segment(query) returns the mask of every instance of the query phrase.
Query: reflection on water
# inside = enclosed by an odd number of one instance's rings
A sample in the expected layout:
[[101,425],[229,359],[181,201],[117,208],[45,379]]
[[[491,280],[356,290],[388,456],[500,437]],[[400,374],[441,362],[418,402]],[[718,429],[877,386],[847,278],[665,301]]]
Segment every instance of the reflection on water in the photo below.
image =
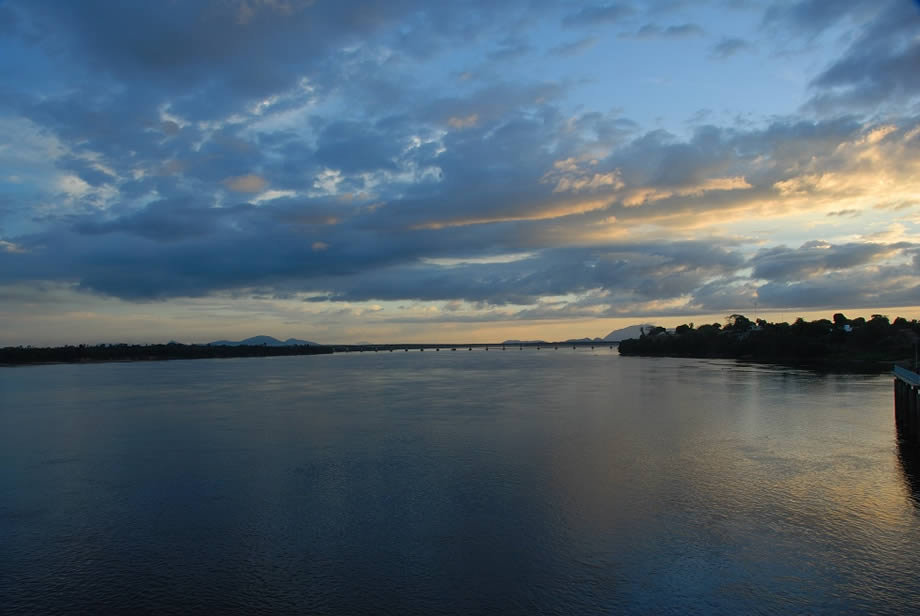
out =
[[898,447],[898,458],[904,478],[905,483],[915,504],[920,508],[920,444],[913,442],[902,428],[896,428]]
[[896,443],[888,377],[823,375],[722,361],[621,358],[613,350],[569,350],[536,353],[418,353],[43,367],[0,371],[0,591],[5,613],[207,612],[356,614],[363,613],[907,613],[920,601],[917,450]]

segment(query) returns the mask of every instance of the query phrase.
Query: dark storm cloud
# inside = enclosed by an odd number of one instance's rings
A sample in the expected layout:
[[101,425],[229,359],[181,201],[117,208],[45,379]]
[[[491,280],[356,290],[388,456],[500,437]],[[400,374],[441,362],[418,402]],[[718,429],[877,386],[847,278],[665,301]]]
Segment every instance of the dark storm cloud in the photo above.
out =
[[[173,112],[192,120],[214,120],[283,92],[296,98],[305,76],[309,78],[310,95],[322,98],[345,89],[365,103],[393,107],[411,96],[411,73],[402,73],[400,58],[424,38],[428,57],[446,46],[462,45],[498,33],[515,32],[528,15],[540,14],[548,3],[538,0],[504,2],[428,3],[415,0],[375,3],[346,0],[339,2],[232,0],[197,0],[171,4],[168,10],[145,1],[129,0],[112,4],[103,0],[89,0],[77,4],[50,0],[11,3],[29,27],[39,33],[42,49],[58,69],[53,82],[44,84],[45,99],[68,105],[71,97],[60,94],[67,89],[91,92],[96,108],[135,109],[123,100],[107,105],[112,96],[124,98],[126,89],[134,99],[153,109],[168,102]],[[365,51],[376,46],[392,49],[389,59]],[[11,83],[7,96],[19,91],[23,84]],[[21,23],[14,28],[25,38],[26,27]],[[522,48],[517,43],[499,53]]]
[[694,290],[692,300],[688,303],[697,312],[711,313],[715,312],[746,311],[756,302],[756,287],[747,277],[731,276],[726,276],[709,281]]
[[381,169],[396,171],[397,167],[396,160],[405,148],[405,144],[391,134],[387,134],[363,123],[339,121],[329,124],[320,133],[315,154],[317,161],[327,166],[351,173]]
[[833,28],[843,29],[849,45],[845,51],[811,81],[815,93],[807,107],[820,113],[860,110],[874,111],[878,106],[905,103],[920,93],[920,87],[915,77],[920,55],[920,45],[915,36],[920,26],[920,4],[903,0],[842,0],[838,2],[827,2],[823,0],[803,0],[795,2],[773,4],[764,13],[763,25],[778,38],[784,40],[791,34],[811,41]]
[[130,156],[133,147],[143,144],[152,147],[149,131],[159,126],[155,103],[142,91],[123,92],[102,96],[86,91],[78,91],[63,97],[45,97],[23,106],[20,112],[31,121],[56,135],[64,141],[75,144],[77,149],[91,148],[114,159]]
[[542,297],[583,293],[592,290],[626,292],[631,297],[643,301],[674,298],[689,293],[708,277],[734,271],[744,260],[734,251],[708,243],[678,242],[673,243],[615,244],[586,248],[564,248],[544,250],[532,257],[508,263],[467,263],[449,267],[422,264],[336,281],[337,291],[328,296],[317,296],[314,301],[352,301],[412,299],[426,301],[461,299],[470,302],[484,302],[491,305],[530,304]]
[[[308,65],[322,57],[330,45],[341,44],[371,36],[388,23],[411,16],[419,7],[405,1],[374,4],[344,2],[316,3],[295,0],[283,3],[253,2],[175,2],[168,11],[148,2],[131,0],[114,4],[101,0],[88,0],[78,4],[48,0],[37,0],[27,5],[33,21],[43,32],[48,46],[66,45],[89,60],[90,66],[124,81],[151,80],[160,88],[214,93],[233,93],[233,98],[253,99],[289,88]],[[224,101],[211,99],[212,110]],[[289,61],[296,48],[297,62]]]
[[[699,311],[714,312],[749,308],[755,301],[760,308],[834,309],[843,306],[863,307],[880,306],[915,306],[920,299],[920,282],[917,277],[918,245],[905,242],[890,244],[849,244],[833,245],[823,241],[810,241],[795,250],[782,246],[761,251],[748,262],[754,269],[752,277],[729,277],[712,281],[694,291],[693,304]],[[755,284],[752,279],[768,279],[764,284]],[[913,253],[913,265],[904,261]]]
[[836,272],[820,277],[803,281],[779,282],[770,282],[758,288],[758,304],[765,308],[781,308],[790,306],[801,308],[830,308],[842,306],[866,307],[879,306],[915,306],[920,298],[920,287],[915,278],[905,284],[904,269],[888,268],[882,271],[850,272]]
[[808,161],[819,155],[825,155],[843,142],[850,141],[859,137],[865,128],[859,118],[852,116],[841,116],[816,121],[793,118],[783,118],[773,122],[764,129],[739,132],[730,131],[740,154],[744,156],[756,156],[762,152],[768,152],[772,159],[777,161],[784,173],[794,168],[804,168]]
[[[82,288],[130,299],[162,298],[252,287],[331,292],[328,298],[343,301],[398,299],[483,301],[494,304],[529,303],[544,295],[582,293],[595,289],[619,293],[617,301],[637,302],[679,298],[703,288],[709,298],[719,296],[710,279],[728,277],[747,265],[731,247],[694,243],[624,245],[579,249],[554,248],[551,231],[595,215],[590,213],[567,218],[433,228],[424,225],[524,218],[564,205],[569,197],[555,193],[553,184],[541,181],[556,159],[574,154],[586,143],[570,135],[570,143],[557,139],[565,119],[546,108],[531,117],[445,134],[444,151],[421,153],[416,163],[437,162],[441,179],[402,187],[402,196],[349,201],[336,198],[289,198],[216,208],[213,202],[164,184],[164,198],[138,208],[126,207],[92,213],[32,236],[14,239],[30,252],[4,255],[7,277],[78,281]],[[832,144],[860,135],[855,124],[840,120],[829,123],[778,123],[759,131],[740,132],[704,126],[688,142],[658,132],[640,136],[597,165],[598,172],[620,169],[625,180],[645,187],[672,188],[732,174],[750,158],[767,155],[775,162],[770,175],[750,178],[756,185],[750,191],[769,191],[785,168],[795,168]],[[756,277],[794,281],[824,269],[858,267],[891,251],[890,247],[857,244],[834,247],[807,245],[799,249],[778,248],[759,253],[750,264]],[[736,206],[737,198],[727,192],[658,201],[653,207],[612,206],[596,214],[641,222],[645,217],[681,212],[692,214]],[[423,258],[497,255],[536,250],[536,257],[513,263],[470,264],[448,268],[423,263]],[[596,140],[599,127],[629,132],[633,125],[618,118],[592,114],[569,126]],[[388,130],[400,135],[405,121],[396,118],[373,126],[326,125],[336,139]],[[364,153],[357,149],[355,167],[371,167],[381,155],[369,142]],[[246,162],[251,142],[243,141],[234,148],[203,149],[203,159],[233,150]],[[202,176],[220,176],[217,170],[195,162],[203,167]],[[543,143],[556,141],[557,151],[548,152]],[[383,157],[390,161],[394,152],[384,149]],[[726,287],[720,297],[736,290]]]
[[760,251],[751,260],[754,278],[776,281],[801,280],[824,274],[830,271],[851,269],[874,262],[895,252],[908,248],[910,244],[853,243],[838,245],[834,245],[821,241],[810,241],[796,249],[780,246]]
[[710,126],[706,126],[696,130],[691,140],[683,141],[664,131],[653,131],[641,136],[612,156],[611,163],[621,170],[629,184],[665,188],[699,183],[708,177],[720,174],[720,170],[736,156],[731,141],[733,134]]
[[168,242],[203,236],[217,231],[221,223],[245,213],[251,206],[239,206],[232,208],[212,208],[210,204],[196,203],[191,197],[160,200],[151,203],[138,210],[106,222],[87,217],[74,223],[74,230],[84,235],[99,235],[119,232],[152,240]]
[[[142,300],[201,296],[213,291],[244,288],[283,288],[292,281],[307,281],[319,275],[343,275],[389,265],[405,259],[404,248],[396,242],[351,231],[334,234],[298,229],[261,217],[242,221],[241,227],[220,233],[210,232],[216,224],[201,215],[191,233],[183,231],[184,238],[175,238],[176,230],[164,222],[152,232],[139,230],[142,221],[132,219],[100,228],[80,227],[83,234],[91,233],[92,241],[85,241],[86,236],[58,230],[22,242],[30,253],[9,255],[8,264],[20,269],[6,273],[6,280],[35,279],[76,280],[82,289],[131,300]],[[62,261],[55,256],[67,252],[72,261]],[[326,250],[315,249],[319,241],[329,242]],[[164,243],[164,235],[172,240]]]
[[920,28],[920,5],[908,2],[883,3],[884,9],[860,34],[843,55],[817,76],[810,84],[817,92],[810,102],[811,107],[820,111],[843,109],[862,109],[909,102],[920,93],[920,81],[916,78],[920,65],[920,43],[916,35]]
[[[700,185],[712,178],[743,176],[755,183],[759,181],[765,186],[772,185],[772,177],[759,179],[752,174],[749,165],[757,156],[766,155],[775,156],[779,165],[794,164],[782,148],[794,149],[793,144],[803,137],[808,141],[808,131],[822,130],[835,134],[838,140],[845,134],[838,129],[816,128],[814,124],[807,123],[800,127],[791,126],[783,122],[778,122],[761,130],[743,131],[706,125],[696,128],[689,139],[681,139],[666,131],[658,130],[642,134],[614,151],[603,163],[603,169],[618,169],[627,186],[673,190]],[[802,143],[802,156],[815,154],[815,144]]]
[[333,300],[388,299],[464,299],[498,304],[530,302],[545,294],[579,293],[589,289],[628,288],[639,298],[660,298],[689,292],[708,276],[739,268],[743,260],[734,252],[707,244],[684,243],[611,246],[588,249],[550,249],[522,262],[467,265],[447,268],[423,263],[421,258],[458,257],[477,245],[476,256],[534,249],[533,223],[508,223],[488,226],[409,231],[388,217],[369,216],[361,206],[328,199],[308,200],[280,199],[265,206],[242,205],[218,208],[187,196],[153,202],[142,208],[113,216],[81,216],[67,226],[58,225],[42,233],[16,239],[26,253],[2,255],[6,281],[26,279],[76,280],[82,288],[131,300],[203,295],[214,291],[253,287],[304,290],[331,290]]

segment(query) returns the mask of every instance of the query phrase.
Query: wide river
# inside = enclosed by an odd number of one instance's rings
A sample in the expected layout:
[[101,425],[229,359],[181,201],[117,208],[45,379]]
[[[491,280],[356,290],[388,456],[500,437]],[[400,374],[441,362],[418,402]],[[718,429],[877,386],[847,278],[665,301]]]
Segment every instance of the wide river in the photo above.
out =
[[607,349],[368,353],[324,356],[0,368],[0,611],[4,614],[204,613],[403,614],[770,614],[911,613],[920,605],[920,462],[914,450],[899,446],[894,430],[891,376],[831,375],[723,361],[623,357]]

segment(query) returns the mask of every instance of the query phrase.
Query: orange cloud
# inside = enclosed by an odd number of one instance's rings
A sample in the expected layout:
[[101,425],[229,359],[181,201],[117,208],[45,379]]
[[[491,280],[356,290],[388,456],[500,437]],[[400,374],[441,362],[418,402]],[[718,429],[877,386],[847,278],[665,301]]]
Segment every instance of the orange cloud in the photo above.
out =
[[511,214],[503,216],[468,218],[460,218],[452,220],[424,223],[412,226],[411,230],[420,230],[424,229],[431,230],[454,227],[506,222],[547,220],[604,209],[610,205],[610,199],[594,199],[563,202],[532,213],[522,214]]
[[474,126],[477,124],[479,119],[478,114],[474,113],[464,117],[459,116],[455,116],[448,119],[448,125],[453,128],[458,129],[462,129]]
[[224,184],[231,190],[238,192],[249,193],[259,193],[269,184],[264,178],[255,174],[248,174],[241,176],[231,177],[224,180]]

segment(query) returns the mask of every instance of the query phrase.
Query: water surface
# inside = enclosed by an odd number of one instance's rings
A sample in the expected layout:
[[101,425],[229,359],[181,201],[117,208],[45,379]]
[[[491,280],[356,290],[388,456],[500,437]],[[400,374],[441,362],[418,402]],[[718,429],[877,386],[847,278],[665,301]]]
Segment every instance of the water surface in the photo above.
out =
[[327,356],[0,368],[0,611],[11,614],[108,613],[541,614],[907,613],[920,602],[920,526],[917,453],[896,443],[890,376],[830,375],[720,361],[622,357],[607,349],[367,353]]

